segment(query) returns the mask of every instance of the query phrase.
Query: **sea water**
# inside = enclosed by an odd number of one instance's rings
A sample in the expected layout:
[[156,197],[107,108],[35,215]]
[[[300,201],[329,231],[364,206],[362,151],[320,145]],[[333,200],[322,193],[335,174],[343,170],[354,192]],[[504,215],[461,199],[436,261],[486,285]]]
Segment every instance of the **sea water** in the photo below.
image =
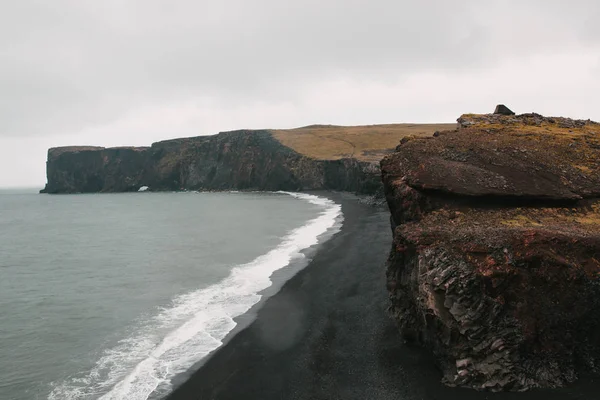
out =
[[262,298],[262,291],[271,287],[271,274],[304,257],[303,252],[337,230],[341,222],[341,207],[327,199],[313,195],[288,193],[147,193],[40,196],[32,191],[0,191],[0,400],[54,399],[112,399],[143,400],[163,397],[172,390],[171,379],[191,367],[221,345],[224,338],[236,325],[235,318],[245,313]]

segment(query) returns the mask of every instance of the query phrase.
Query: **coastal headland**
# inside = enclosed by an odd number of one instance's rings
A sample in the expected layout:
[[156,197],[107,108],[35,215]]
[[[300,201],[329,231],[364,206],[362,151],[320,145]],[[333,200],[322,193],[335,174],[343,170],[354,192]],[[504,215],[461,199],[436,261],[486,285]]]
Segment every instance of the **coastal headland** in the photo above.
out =
[[429,136],[438,130],[455,128],[456,124],[392,124],[349,127],[318,125],[288,130],[244,130],[225,132],[214,135],[169,140],[155,143],[148,147],[128,147],[108,148],[88,146],[68,146],[49,149],[47,163],[47,184],[42,193],[132,192],[146,186],[150,191],[196,190],[281,190],[290,191],[313,190],[335,190],[371,194],[381,190],[379,162],[384,155],[391,152],[402,138],[408,136]]
[[527,114],[516,115],[500,106],[495,114],[464,114],[456,124],[424,125],[380,125],[361,127],[312,126],[293,130],[234,131],[212,136],[170,140],[142,148],[55,147],[48,152],[46,193],[123,192],[140,190],[266,190],[351,192],[385,197],[389,211],[363,205],[347,194],[328,192],[327,196],[341,203],[345,218],[342,230],[318,249],[311,262],[257,310],[254,321],[231,338],[178,387],[169,399],[474,399],[565,399],[594,398],[600,387],[593,381],[600,358],[600,124],[591,121]]

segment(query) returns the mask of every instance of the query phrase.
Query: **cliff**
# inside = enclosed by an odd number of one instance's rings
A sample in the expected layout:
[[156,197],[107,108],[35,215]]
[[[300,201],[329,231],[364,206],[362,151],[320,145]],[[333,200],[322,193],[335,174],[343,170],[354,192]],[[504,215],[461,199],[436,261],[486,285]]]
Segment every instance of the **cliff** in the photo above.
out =
[[433,137],[405,140],[381,162],[385,194],[392,215],[393,243],[387,266],[387,277],[391,313],[398,323],[405,340],[425,346],[432,351],[443,373],[443,381],[449,385],[491,390],[524,390],[536,387],[559,387],[575,380],[580,370],[596,370],[600,356],[600,123],[562,118],[546,118],[536,114],[512,115],[469,115],[460,116],[458,129],[438,133]]
[[53,148],[48,151],[47,170],[47,184],[43,193],[116,192],[136,191],[145,185],[152,190],[293,190],[331,189],[369,194],[375,193],[381,186],[378,161],[382,155],[391,152],[399,139],[407,135],[430,135],[433,131],[453,125],[419,125],[397,124],[359,127],[314,126],[290,130],[244,130],[222,133],[215,135],[171,140],[155,143],[148,147],[103,148],[99,147],[69,147]]

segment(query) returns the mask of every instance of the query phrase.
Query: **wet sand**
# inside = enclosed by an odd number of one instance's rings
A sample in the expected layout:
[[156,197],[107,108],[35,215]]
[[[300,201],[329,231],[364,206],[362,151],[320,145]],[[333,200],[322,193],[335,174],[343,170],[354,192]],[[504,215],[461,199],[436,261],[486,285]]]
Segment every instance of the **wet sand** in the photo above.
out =
[[261,304],[253,321],[233,335],[169,396],[167,400],[241,399],[256,400],[285,399],[338,399],[451,400],[563,400],[600,398],[600,385],[590,378],[583,379],[569,389],[496,394],[444,387],[440,382],[440,375],[427,351],[404,345],[393,322],[386,313],[385,262],[391,243],[389,211],[360,204],[353,196],[335,193],[326,195],[341,204],[345,220],[340,232],[318,248],[309,265],[284,284],[280,291]]

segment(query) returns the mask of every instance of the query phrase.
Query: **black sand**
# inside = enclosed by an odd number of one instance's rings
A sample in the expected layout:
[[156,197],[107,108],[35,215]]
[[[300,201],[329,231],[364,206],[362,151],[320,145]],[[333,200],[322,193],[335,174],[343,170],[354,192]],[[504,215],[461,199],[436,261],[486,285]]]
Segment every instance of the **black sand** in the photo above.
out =
[[385,262],[391,241],[388,212],[361,205],[350,196],[331,194],[332,199],[342,204],[345,220],[342,230],[320,248],[309,265],[286,283],[281,290],[262,305],[254,321],[213,354],[203,366],[169,396],[168,400],[233,399],[265,400],[276,399],[312,399],[479,400],[487,399],[510,400],[538,399],[543,400],[600,399],[600,386],[591,379],[585,379],[568,389],[519,393],[494,394],[447,388],[440,384],[440,375],[426,351],[403,345],[395,326],[386,313]]

